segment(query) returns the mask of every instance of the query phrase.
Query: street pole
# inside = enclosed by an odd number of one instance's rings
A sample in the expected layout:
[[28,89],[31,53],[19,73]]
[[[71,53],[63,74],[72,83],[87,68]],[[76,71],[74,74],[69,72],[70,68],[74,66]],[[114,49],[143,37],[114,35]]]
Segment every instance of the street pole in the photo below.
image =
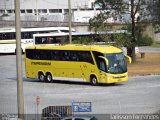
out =
[[71,0],[68,0],[68,4],[69,14],[69,43],[72,44],[72,31],[71,28],[72,30],[71,25],[72,16],[71,13]]
[[15,0],[15,22],[16,28],[15,26],[16,34],[16,59],[17,75],[17,98],[18,114],[18,118],[23,120],[24,118],[24,105],[23,90],[22,72],[22,57],[21,42],[21,29],[20,14],[20,2],[19,0]]

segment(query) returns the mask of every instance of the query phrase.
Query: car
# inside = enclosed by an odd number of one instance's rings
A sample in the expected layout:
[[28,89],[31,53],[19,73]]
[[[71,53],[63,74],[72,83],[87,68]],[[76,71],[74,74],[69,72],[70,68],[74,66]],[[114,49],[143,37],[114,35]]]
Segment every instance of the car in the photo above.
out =
[[60,120],[99,120],[93,116],[69,116],[71,117],[66,117]]

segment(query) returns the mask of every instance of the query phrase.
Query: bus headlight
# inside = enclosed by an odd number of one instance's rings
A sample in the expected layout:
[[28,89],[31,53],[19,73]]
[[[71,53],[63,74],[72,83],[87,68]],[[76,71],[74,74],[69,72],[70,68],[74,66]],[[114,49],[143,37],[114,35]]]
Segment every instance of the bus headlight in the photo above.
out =
[[118,79],[127,77],[127,75],[119,76],[115,76],[107,75],[108,78],[111,78]]

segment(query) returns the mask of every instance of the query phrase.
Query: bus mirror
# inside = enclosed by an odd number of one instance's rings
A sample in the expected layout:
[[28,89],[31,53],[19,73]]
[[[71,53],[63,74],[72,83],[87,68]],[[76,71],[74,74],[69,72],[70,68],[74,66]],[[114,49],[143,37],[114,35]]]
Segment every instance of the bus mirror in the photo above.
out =
[[109,64],[109,63],[108,59],[103,56],[99,56],[99,58],[101,58],[105,60],[107,67]]
[[129,63],[131,63],[132,62],[131,57],[130,57],[127,55],[125,55],[126,58]]

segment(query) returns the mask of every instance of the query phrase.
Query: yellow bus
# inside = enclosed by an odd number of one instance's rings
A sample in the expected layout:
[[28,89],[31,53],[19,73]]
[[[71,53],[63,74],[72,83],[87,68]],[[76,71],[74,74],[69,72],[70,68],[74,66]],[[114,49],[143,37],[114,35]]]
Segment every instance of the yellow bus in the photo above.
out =
[[111,83],[124,82],[128,81],[127,66],[127,61],[131,63],[131,58],[127,56],[124,55],[121,49],[111,46],[107,46],[89,45],[91,46],[83,45],[38,45],[26,47],[25,59],[26,77],[35,79],[37,78],[41,81],[52,82],[55,80],[60,80],[84,82],[89,82],[93,85],[97,85],[99,83]]

